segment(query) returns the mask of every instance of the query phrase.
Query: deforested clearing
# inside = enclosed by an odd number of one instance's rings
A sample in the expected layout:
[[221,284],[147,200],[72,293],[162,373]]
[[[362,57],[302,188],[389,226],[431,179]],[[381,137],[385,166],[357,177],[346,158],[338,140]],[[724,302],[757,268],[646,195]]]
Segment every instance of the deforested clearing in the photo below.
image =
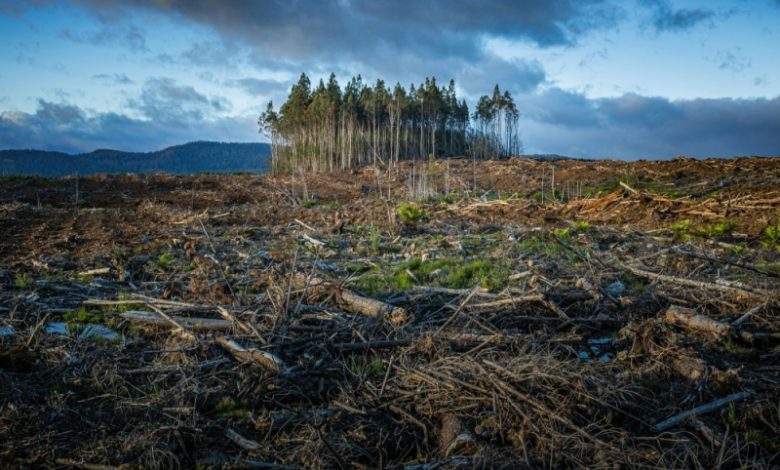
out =
[[57,179],[3,178],[0,184],[0,460],[6,468],[438,468],[776,468],[780,461],[780,158],[676,159],[668,162],[544,161],[515,158],[501,161],[433,160],[329,173],[284,175],[102,176]]

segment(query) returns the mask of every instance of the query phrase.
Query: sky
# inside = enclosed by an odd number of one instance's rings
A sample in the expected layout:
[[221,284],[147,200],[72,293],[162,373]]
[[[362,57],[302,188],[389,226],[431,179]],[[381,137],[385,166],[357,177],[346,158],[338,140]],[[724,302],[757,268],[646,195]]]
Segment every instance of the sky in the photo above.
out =
[[16,1],[0,0],[0,149],[31,148],[79,153],[105,147],[130,151],[149,151],[196,140],[243,142],[266,141],[257,129],[257,118],[271,99],[279,106],[302,71],[315,82],[334,72],[342,85],[353,75],[408,87],[434,75],[442,83],[454,78],[459,94],[472,104],[496,84],[512,92],[521,114],[520,127],[525,153],[554,153],[586,158],[663,159],[681,156],[780,155],[780,0],[685,1],[669,0],[508,0],[486,1],[452,0],[128,0]]

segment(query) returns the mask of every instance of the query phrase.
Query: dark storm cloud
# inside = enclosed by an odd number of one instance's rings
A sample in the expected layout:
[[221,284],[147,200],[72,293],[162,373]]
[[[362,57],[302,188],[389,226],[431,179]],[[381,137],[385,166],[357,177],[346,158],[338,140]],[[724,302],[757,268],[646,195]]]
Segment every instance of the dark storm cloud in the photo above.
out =
[[651,21],[653,28],[658,32],[679,32],[688,30],[703,22],[711,22],[716,15],[714,11],[706,8],[690,9],[673,9],[669,3],[665,0],[643,0],[642,3],[651,8],[654,12]]
[[150,119],[166,125],[181,125],[181,123],[200,121],[212,118],[219,114],[230,110],[232,104],[222,97],[209,97],[197,91],[191,86],[180,86],[173,80],[169,78],[154,78],[146,81],[138,98],[131,99],[127,105],[131,108],[141,112]]
[[518,105],[526,125],[525,132],[534,138],[526,142],[528,148],[588,157],[653,158],[668,158],[680,154],[702,157],[752,154],[759,155],[780,155],[780,96],[773,99],[709,99],[677,100],[628,94],[614,98],[588,99],[584,95],[555,88],[544,93],[521,100]]
[[256,135],[256,116],[221,118],[205,121],[192,121],[180,120],[176,127],[151,119],[137,119],[115,113],[92,113],[66,103],[53,103],[40,100],[36,113],[10,112],[0,113],[0,149],[13,148],[32,148],[76,153],[92,151],[97,148],[113,148],[130,151],[148,151],[193,140],[246,141]]
[[108,74],[102,73],[104,74],[96,74],[91,77],[94,80],[105,84],[112,85],[130,85],[134,83],[127,75],[118,73]]
[[225,2],[196,2],[184,0],[79,0],[100,15],[114,17],[122,15],[118,11],[135,8],[151,10],[211,27],[228,37],[237,38],[268,53],[300,58],[328,55],[359,57],[382,45],[400,50],[414,47],[419,55],[471,57],[479,53],[480,47],[478,39],[484,34],[531,41],[542,46],[574,44],[579,36],[591,30],[614,25],[621,10],[604,0],[565,0],[540,2],[535,0],[507,0],[491,2],[489,6],[470,0],[402,0],[390,2],[362,0],[271,0],[260,2],[245,0]]

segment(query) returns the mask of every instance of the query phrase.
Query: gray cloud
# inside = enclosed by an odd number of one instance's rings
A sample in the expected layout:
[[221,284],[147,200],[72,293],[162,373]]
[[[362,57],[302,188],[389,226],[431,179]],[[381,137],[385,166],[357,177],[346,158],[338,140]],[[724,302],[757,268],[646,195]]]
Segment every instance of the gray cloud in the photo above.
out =
[[667,0],[642,0],[642,3],[651,8],[654,12],[651,19],[651,23],[656,32],[679,32],[688,30],[704,22],[711,22],[716,15],[714,11],[708,8],[686,9],[673,9]]
[[395,50],[414,50],[418,55],[472,57],[480,53],[480,39],[483,34],[528,40],[542,46],[571,45],[582,35],[592,30],[614,26],[622,12],[608,0],[563,0],[544,2],[533,0],[505,0],[492,2],[489,6],[469,0],[402,0],[391,2],[364,0],[271,0],[260,2],[245,0],[226,2],[196,2],[185,0],[75,0],[92,9],[100,17],[121,18],[125,9],[151,10],[211,27],[226,37],[237,39],[270,55],[280,55],[300,59],[319,57],[356,59],[364,57],[378,47],[388,47]]
[[126,75],[117,73],[109,74],[102,73],[104,74],[96,74],[91,77],[94,80],[105,84],[112,85],[130,85],[135,83]]
[[589,99],[579,93],[553,88],[541,94],[521,99],[518,104],[522,117],[522,125],[527,151],[550,152],[589,157],[648,158],[668,158],[681,154],[693,156],[780,155],[780,96],[773,99],[709,99],[677,100],[628,94],[614,98]]
[[10,112],[0,112],[0,149],[11,148],[31,148],[61,151],[72,153],[88,152],[98,148],[113,148],[130,151],[148,151],[195,140],[240,141],[257,141],[256,116],[244,116],[206,120],[180,121],[178,126],[172,126],[154,119],[135,119],[118,113],[92,113],[67,103],[53,103],[40,99],[36,113]]
[[139,111],[148,118],[166,126],[179,126],[185,123],[213,119],[232,108],[231,103],[222,97],[208,97],[195,90],[192,86],[181,86],[169,78],[154,78],[146,81],[138,98],[131,99],[128,103],[129,108]]

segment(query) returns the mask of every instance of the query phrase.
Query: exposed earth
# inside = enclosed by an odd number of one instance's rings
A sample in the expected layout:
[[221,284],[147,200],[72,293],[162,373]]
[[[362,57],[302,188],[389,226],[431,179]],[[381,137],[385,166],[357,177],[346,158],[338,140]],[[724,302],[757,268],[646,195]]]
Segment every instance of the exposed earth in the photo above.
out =
[[664,162],[576,161],[438,161],[319,175],[131,175],[54,179],[5,177],[0,182],[0,464],[5,468],[608,468],[778,468],[780,456],[780,158],[680,159]]

